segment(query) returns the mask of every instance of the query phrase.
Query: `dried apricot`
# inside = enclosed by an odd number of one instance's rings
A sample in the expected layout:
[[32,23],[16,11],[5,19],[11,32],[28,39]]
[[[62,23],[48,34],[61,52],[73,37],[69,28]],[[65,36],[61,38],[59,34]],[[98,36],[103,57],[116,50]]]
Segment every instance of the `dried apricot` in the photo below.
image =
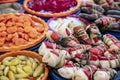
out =
[[19,38],[15,36],[12,38],[12,42],[15,43],[15,39],[16,40]]
[[14,34],[13,32],[13,37],[19,37],[18,33],[16,31]]
[[21,38],[17,38],[15,41],[15,45],[22,45],[26,43],[27,41],[25,39]]
[[6,38],[6,41],[12,41],[10,40],[14,37],[13,36],[12,34],[8,34]]
[[9,43],[8,46],[15,46],[15,44],[13,43]]
[[29,36],[26,34],[25,33],[24,39],[28,41],[29,40]]
[[34,27],[37,31],[42,33],[44,30],[44,28],[42,24],[41,25],[37,25]]
[[5,37],[7,36],[7,32],[5,31],[1,32],[0,31],[0,36]]
[[23,35],[23,33],[22,32],[18,32],[18,36],[21,38]]
[[0,23],[0,31],[5,31],[6,29],[5,24],[4,23]]
[[32,38],[36,38],[38,33],[37,32],[34,28],[30,33],[27,34]]
[[28,41],[29,39],[29,38],[28,34],[19,32],[18,35],[19,33],[20,38],[22,38]]
[[15,26],[11,27],[8,27],[7,30],[8,33],[15,33],[17,31],[17,27]]
[[5,38],[1,37],[0,38],[0,46],[3,46],[5,42]]
[[25,28],[26,27],[31,26],[31,23],[29,22],[24,21],[26,22],[23,24]]
[[5,42],[3,46],[4,47],[9,47],[9,42]]
[[14,24],[18,27],[23,27],[23,24],[19,22],[20,23],[16,23]]
[[38,33],[38,36],[41,36],[41,33]]
[[14,24],[10,21],[9,20],[6,24],[6,27],[12,26]]
[[33,38],[29,38],[29,41],[33,41],[34,39]]
[[4,19],[5,20],[4,16],[0,16],[0,21],[1,23]]
[[18,32],[24,32],[24,29],[22,27],[18,27]]
[[24,27],[24,31],[27,33],[31,32],[33,28],[29,26],[28,27]]
[[34,26],[32,27],[36,26],[35,22],[32,20],[30,20],[31,24],[31,26]]

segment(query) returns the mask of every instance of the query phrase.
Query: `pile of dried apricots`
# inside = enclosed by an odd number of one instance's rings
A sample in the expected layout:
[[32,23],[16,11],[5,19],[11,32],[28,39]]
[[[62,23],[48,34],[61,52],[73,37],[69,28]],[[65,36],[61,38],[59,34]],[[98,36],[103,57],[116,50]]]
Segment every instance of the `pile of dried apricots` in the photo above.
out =
[[6,47],[17,46],[25,44],[28,42],[32,41],[36,39],[44,32],[44,28],[42,23],[39,23],[34,20],[28,15],[23,15],[7,14],[3,14],[5,15],[0,15],[0,47]]

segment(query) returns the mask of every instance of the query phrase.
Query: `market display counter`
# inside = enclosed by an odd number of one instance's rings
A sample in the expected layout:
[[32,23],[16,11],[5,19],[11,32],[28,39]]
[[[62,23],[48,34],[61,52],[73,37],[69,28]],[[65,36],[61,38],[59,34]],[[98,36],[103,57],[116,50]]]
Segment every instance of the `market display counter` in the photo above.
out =
[[[0,66],[2,66],[0,70],[0,76],[0,80],[9,80],[18,79],[23,80],[21,79],[30,80],[87,80],[120,80],[119,74],[120,75],[119,69],[120,65],[120,35],[120,1],[118,0],[86,0],[83,1],[79,0],[71,0],[71,2],[67,0],[63,3],[65,1],[50,0],[46,1],[32,0],[8,0],[8,2],[2,0],[0,3],[0,62]],[[45,6],[50,4],[54,7],[52,9],[49,5],[48,7]],[[3,5],[3,3],[7,3],[8,5]],[[10,1],[15,3],[8,3]],[[5,9],[9,9],[6,12]],[[25,75],[21,75],[22,72]],[[33,59],[37,58],[38,60]],[[29,70],[28,72],[27,67]]]

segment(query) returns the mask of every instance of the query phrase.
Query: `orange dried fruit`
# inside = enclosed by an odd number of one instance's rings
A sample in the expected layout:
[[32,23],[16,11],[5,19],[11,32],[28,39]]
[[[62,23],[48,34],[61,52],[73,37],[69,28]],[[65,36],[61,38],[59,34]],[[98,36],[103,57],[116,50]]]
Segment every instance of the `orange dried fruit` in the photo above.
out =
[[21,37],[22,37],[23,33],[22,32],[18,32],[18,36]]
[[0,38],[0,46],[3,46],[5,42],[5,38],[1,37]]
[[12,42],[15,43],[15,39],[16,40],[19,38],[15,36],[12,38]]
[[34,28],[30,33],[27,34],[32,38],[36,38],[38,33]]
[[8,34],[6,38],[7,41],[9,41],[13,38],[13,34]]
[[9,42],[5,42],[3,46],[4,47],[9,47]]
[[41,33],[38,33],[38,37],[41,36]]
[[24,39],[28,41],[29,40],[29,36],[26,34],[25,33]]
[[18,27],[23,27],[23,24],[19,22],[20,23],[16,23],[14,24]]
[[13,43],[9,43],[8,46],[15,46],[15,44]]
[[27,27],[32,25],[30,24],[32,23],[25,21],[23,25],[25,26],[23,27]]
[[1,23],[4,19],[5,20],[4,16],[0,16],[0,21]]
[[20,32],[24,32],[24,29],[22,27],[18,27],[18,30],[16,31]]
[[0,31],[0,35],[3,37],[6,37],[7,36],[7,32],[5,31],[1,32]]
[[29,38],[29,40],[30,42],[34,40],[33,38]]
[[15,26],[11,27],[8,27],[7,30],[8,33],[13,33],[17,32],[17,27]]
[[5,31],[6,29],[5,24],[4,23],[0,23],[0,31]]
[[38,32],[42,33],[44,30],[44,28],[42,24],[41,25],[37,25],[34,27]]
[[16,31],[14,34],[13,32],[13,37],[19,37],[18,33]]
[[24,27],[24,31],[27,33],[31,32],[33,28],[29,26],[28,27]]
[[15,41],[15,45],[22,45],[26,43],[27,41],[25,39],[21,38],[16,38]]
[[12,26],[14,24],[10,21],[9,20],[6,24],[6,27]]
[[20,38],[22,38],[28,41],[29,39],[29,38],[28,34],[24,33],[20,33],[19,31],[18,35],[19,33]]
[[1,37],[0,38],[0,42],[5,41],[5,38]]

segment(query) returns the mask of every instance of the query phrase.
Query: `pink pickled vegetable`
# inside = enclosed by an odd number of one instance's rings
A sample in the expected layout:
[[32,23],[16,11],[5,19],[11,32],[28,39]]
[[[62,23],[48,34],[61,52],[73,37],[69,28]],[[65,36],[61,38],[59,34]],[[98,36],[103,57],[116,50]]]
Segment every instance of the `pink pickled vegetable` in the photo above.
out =
[[76,6],[77,4],[78,3],[74,0],[32,0],[28,3],[28,7],[33,10],[38,11],[44,10],[45,11],[51,11],[53,13],[62,12],[68,10],[72,7]]

